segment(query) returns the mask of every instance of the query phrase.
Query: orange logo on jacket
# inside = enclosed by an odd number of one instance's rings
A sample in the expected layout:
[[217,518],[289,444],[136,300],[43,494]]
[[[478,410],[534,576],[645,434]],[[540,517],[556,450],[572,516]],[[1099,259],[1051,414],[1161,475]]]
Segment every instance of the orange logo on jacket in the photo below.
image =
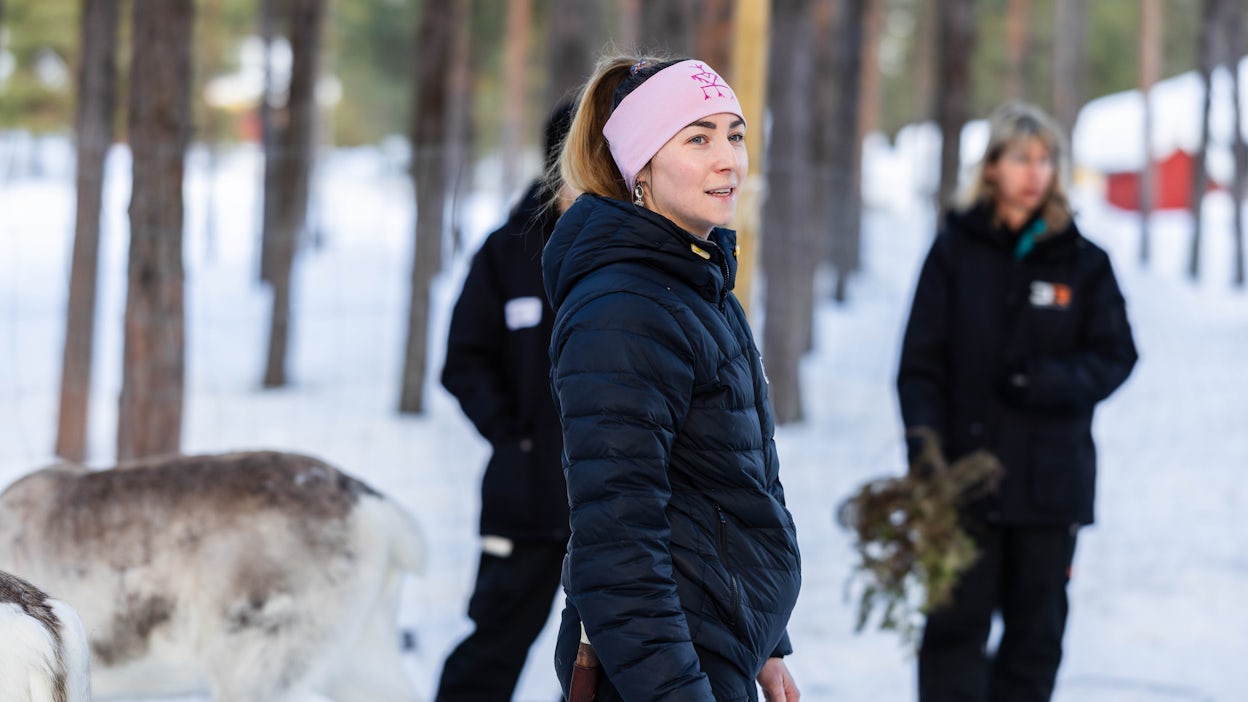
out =
[[1072,302],[1073,296],[1071,287],[1067,284],[1042,281],[1031,281],[1029,302],[1033,307],[1065,309],[1069,308]]

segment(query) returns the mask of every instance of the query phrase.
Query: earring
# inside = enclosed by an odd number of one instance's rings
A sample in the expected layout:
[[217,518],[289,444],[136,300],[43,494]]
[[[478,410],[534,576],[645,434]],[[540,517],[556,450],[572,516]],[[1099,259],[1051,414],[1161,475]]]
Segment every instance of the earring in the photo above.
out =
[[639,181],[635,186],[633,190],[634,199],[633,202],[636,206],[643,206],[643,190],[642,185]]

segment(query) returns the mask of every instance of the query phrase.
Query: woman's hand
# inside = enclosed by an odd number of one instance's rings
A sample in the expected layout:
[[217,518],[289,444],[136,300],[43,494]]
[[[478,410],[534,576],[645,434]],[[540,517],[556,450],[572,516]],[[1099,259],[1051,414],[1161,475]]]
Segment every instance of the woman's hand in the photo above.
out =
[[766,702],[798,702],[800,695],[794,680],[782,658],[774,657],[767,660],[757,677],[757,681],[762,688]]

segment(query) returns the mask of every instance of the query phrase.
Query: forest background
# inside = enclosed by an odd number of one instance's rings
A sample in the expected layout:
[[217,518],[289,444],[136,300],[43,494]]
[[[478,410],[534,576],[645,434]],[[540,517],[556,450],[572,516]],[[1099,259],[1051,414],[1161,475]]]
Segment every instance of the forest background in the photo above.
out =
[[[325,70],[340,78],[343,99],[333,110],[331,143],[342,146],[374,143],[394,134],[406,134],[411,99],[398,87],[410,84],[420,0],[329,1],[325,31]],[[0,108],[0,128],[63,132],[73,128],[73,69],[79,65],[81,0],[3,0],[4,48],[13,57],[0,66],[5,85]],[[1016,80],[1030,101],[1052,108],[1056,4],[1051,0],[980,0],[975,3],[975,26],[981,38],[970,58],[974,115],[982,115],[1008,96]],[[863,128],[893,135],[904,125],[933,118],[932,105],[914,87],[922,82],[924,34],[932,31],[937,2],[918,0],[869,0],[866,44],[873,47],[880,87]],[[1084,3],[1081,31],[1088,39],[1081,70],[1087,98],[1137,87],[1141,0],[1099,0]],[[487,107],[500,101],[507,0],[475,0],[469,4],[474,90],[486,102],[472,115],[477,154],[491,154],[500,146],[502,112]],[[193,93],[199,96],[210,79],[239,71],[239,48],[244,39],[261,35],[260,0],[197,0]],[[1165,0],[1160,4],[1165,28],[1162,76],[1171,76],[1196,67],[1201,0]],[[536,126],[549,108],[546,89],[551,42],[529,40],[525,63],[531,83],[524,119]],[[622,48],[621,10],[629,2],[582,1],[577,4],[598,6],[584,43],[596,49],[613,40]],[[200,138],[242,139],[237,112],[208,116],[216,108],[197,100],[196,124],[201,125]],[[548,35],[552,14],[563,11],[560,0],[520,0],[531,5],[531,24],[523,28],[534,38]],[[522,132],[527,145],[535,146],[537,128]],[[219,134],[202,134],[202,124],[218,126]],[[268,0],[279,14],[281,0]],[[1021,31],[1010,28],[1021,21],[1028,26]]]
[[[461,612],[474,575],[478,477],[489,451],[436,381],[447,315],[473,250],[538,169],[540,123],[550,106],[584,78],[604,44],[703,57],[725,74],[750,111],[751,174],[740,208],[744,272],[756,266],[759,279],[738,281],[766,359],[792,508],[801,526],[805,586],[794,624],[804,649],[793,660],[809,699],[909,699],[911,662],[892,638],[852,635],[849,538],[833,524],[830,508],[870,476],[904,470],[893,386],[898,339],[915,276],[938,212],[982,144],[982,117],[1004,98],[1025,98],[1056,114],[1081,142],[1131,156],[1116,165],[1148,181],[1143,137],[1154,108],[1153,158],[1183,152],[1179,205],[1153,206],[1146,186],[1134,210],[1109,201],[1103,173],[1072,173],[1080,226],[1114,258],[1142,354],[1133,378],[1098,411],[1099,525],[1082,538],[1060,700],[1241,699],[1248,612],[1236,604],[1248,581],[1245,408],[1244,168],[1226,168],[1248,129],[1228,86],[1245,84],[1243,0],[509,0],[0,0],[0,484],[58,455],[101,467],[141,454],[265,447],[322,455],[400,499],[430,528],[431,571],[409,590],[403,622],[419,631],[419,652],[407,659],[421,688],[432,690],[442,656],[469,627]],[[524,699],[553,699],[548,637],[534,649]],[[1211,93],[1222,115],[1206,119]],[[1075,162],[1090,153],[1075,139]]]
[[[416,216],[399,413],[423,413],[429,365],[431,287],[464,246],[462,205],[483,183],[506,202],[536,173],[539,127],[552,105],[573,95],[605,48],[701,57],[729,78],[749,111],[751,164],[735,226],[744,236],[737,292],[759,328],[779,424],[800,421],[805,414],[799,361],[812,350],[816,299],[848,300],[861,260],[863,144],[870,137],[892,140],[912,125],[935,125],[939,176],[927,194],[937,212],[952,201],[966,163],[961,132],[1005,99],[1025,99],[1051,111],[1070,136],[1082,106],[1097,95],[1150,86],[1169,75],[1195,68],[1207,86],[1220,66],[1237,73],[1244,47],[1244,7],[1236,0],[698,0],[375,0],[0,0],[0,129],[27,139],[70,137],[76,150],[77,216],[69,288],[56,454],[80,461],[86,454],[104,159],[116,143],[133,153],[123,375],[116,446],[119,459],[179,451],[185,386],[184,178],[188,148],[206,148],[211,163],[230,148],[258,143],[265,153],[257,283],[272,290],[264,388],[285,387],[292,321],[299,304],[292,281],[300,250],[317,244],[315,174],[318,160],[333,149],[383,144],[410,175]],[[1248,180],[1248,158],[1241,129],[1233,130],[1234,180],[1211,185],[1204,167],[1210,129],[1204,128],[1194,159],[1190,201],[1199,204],[1210,187],[1228,187],[1240,203]],[[1147,216],[1154,191],[1153,161],[1144,159],[1138,207]],[[1243,214],[1235,208],[1236,285],[1244,285]],[[1201,208],[1195,205],[1189,272],[1200,273]],[[1149,216],[1141,217],[1140,261],[1149,259]],[[1205,126],[1212,91],[1203,91]]]

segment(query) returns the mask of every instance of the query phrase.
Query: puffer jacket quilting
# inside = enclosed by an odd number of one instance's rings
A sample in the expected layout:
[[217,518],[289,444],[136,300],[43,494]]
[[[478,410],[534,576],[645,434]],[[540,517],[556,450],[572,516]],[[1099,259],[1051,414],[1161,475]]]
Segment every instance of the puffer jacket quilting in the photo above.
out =
[[[618,200],[583,195],[562,218],[546,249],[543,264],[547,292],[557,310],[551,346],[552,384],[563,422],[572,532],[563,578],[569,601],[560,641],[576,634],[573,624],[582,620],[613,684],[626,699],[713,699],[693,645],[721,655],[752,678],[768,656],[789,653],[785,627],[800,585],[800,561],[792,519],[784,504],[764,373],[742,309],[730,292],[735,272],[735,233],[717,228],[708,242],[697,239],[661,216]],[[565,684],[570,661],[556,661]]]

